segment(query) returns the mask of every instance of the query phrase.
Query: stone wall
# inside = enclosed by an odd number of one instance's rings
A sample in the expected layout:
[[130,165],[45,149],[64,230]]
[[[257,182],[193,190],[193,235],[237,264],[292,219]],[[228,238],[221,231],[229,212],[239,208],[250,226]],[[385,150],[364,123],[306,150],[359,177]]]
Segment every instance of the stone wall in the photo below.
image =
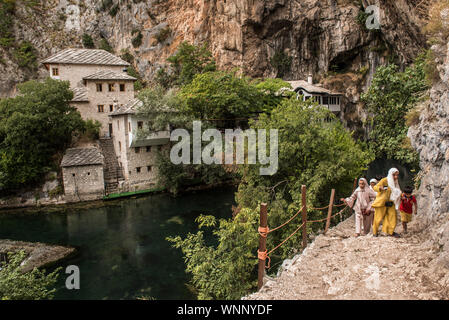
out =
[[69,202],[86,201],[102,199],[105,191],[103,165],[89,165],[87,166],[83,166],[65,167],[62,169],[65,195],[65,200]]
[[[124,66],[110,66],[94,65],[90,65],[56,64],[49,64],[49,74],[52,78],[65,81],[69,81],[72,88],[84,85],[83,80],[84,77],[94,74],[100,71],[110,71],[118,73],[124,73]],[[53,76],[52,72],[52,68],[58,68],[59,76]]]

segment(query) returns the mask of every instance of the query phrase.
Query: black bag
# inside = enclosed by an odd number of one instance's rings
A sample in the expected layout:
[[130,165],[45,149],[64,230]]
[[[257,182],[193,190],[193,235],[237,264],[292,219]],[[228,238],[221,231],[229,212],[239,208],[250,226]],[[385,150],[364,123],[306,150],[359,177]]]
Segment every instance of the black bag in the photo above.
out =
[[385,204],[386,207],[391,207],[395,204],[391,201],[386,201]]

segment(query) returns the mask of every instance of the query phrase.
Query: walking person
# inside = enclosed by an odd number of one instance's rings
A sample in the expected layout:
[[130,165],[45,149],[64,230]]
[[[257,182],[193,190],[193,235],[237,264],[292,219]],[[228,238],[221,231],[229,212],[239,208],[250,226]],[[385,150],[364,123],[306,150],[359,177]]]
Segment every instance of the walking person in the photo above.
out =
[[413,191],[412,187],[408,186],[404,189],[404,192],[401,197],[400,212],[402,225],[403,227],[403,233],[406,234],[407,232],[407,224],[412,221],[412,218],[413,214],[417,215],[417,202],[415,197],[412,193]]
[[375,209],[373,227],[373,235],[377,237],[380,223],[382,223],[382,230],[385,234],[396,237],[400,237],[395,231],[397,223],[397,212],[399,208],[401,200],[401,192],[399,184],[399,169],[393,168],[389,170],[387,178],[382,179],[373,189],[377,194],[376,198],[372,206]]
[[363,233],[363,235],[369,234],[373,221],[373,211],[371,206],[376,197],[376,193],[372,190],[370,188],[366,179],[362,177],[359,181],[359,186],[349,198],[343,198],[340,200],[350,207],[352,207],[355,212],[355,227],[356,231],[355,236],[358,237]]

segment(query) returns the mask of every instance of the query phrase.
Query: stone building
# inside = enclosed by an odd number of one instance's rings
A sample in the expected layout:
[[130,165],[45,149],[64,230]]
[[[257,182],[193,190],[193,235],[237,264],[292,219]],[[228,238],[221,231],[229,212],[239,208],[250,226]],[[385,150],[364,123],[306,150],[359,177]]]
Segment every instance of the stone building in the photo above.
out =
[[298,94],[298,99],[301,95],[303,100],[312,99],[321,105],[327,108],[331,111],[335,113],[341,112],[341,107],[343,95],[339,93],[330,91],[330,90],[324,88],[317,84],[314,85],[312,76],[309,76],[307,81],[302,80],[292,81],[288,81],[291,85],[293,90]]
[[169,147],[170,135],[169,130],[152,133],[147,136],[143,137],[139,134],[139,130],[146,130],[146,123],[145,119],[138,116],[136,110],[142,102],[137,99],[132,99],[127,105],[120,107],[110,115],[114,133],[113,137],[115,150],[119,164],[122,169],[130,190],[143,189],[153,186],[157,181],[156,157],[158,152]]
[[67,202],[87,201],[92,200],[102,199],[105,193],[104,172],[104,159],[99,149],[94,147],[88,148],[72,148],[67,150],[61,163],[64,186],[65,197]]
[[46,59],[42,62],[49,72],[51,78],[60,80],[69,81],[74,95],[71,105],[77,108],[83,118],[86,119],[98,120],[102,125],[99,135],[111,137],[112,133],[112,125],[109,121],[109,113],[113,112],[118,106],[124,105],[134,98],[134,83],[137,79],[128,75],[126,67],[129,67],[129,63],[114,55],[104,50],[90,49],[66,49]]
[[[52,78],[71,82],[69,83],[74,94],[71,105],[77,108],[83,119],[98,120],[102,125],[100,132],[99,150],[95,148],[81,149],[69,149],[62,163],[66,196],[69,201],[91,200],[100,198],[105,194],[146,189],[155,185],[157,181],[157,171],[155,165],[157,152],[164,148],[168,148],[170,136],[169,130],[153,133],[146,137],[141,138],[138,134],[139,130],[145,129],[145,120],[137,115],[136,109],[141,102],[134,97],[134,83],[137,79],[126,74],[128,63],[104,50],[86,49],[66,49],[43,61]],[[103,159],[100,164],[100,155]]]

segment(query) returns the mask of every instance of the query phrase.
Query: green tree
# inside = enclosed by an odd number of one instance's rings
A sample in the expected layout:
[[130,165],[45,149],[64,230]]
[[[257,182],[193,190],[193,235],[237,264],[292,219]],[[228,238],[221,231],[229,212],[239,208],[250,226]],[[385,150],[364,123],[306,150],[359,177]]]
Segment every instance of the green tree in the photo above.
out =
[[249,78],[245,77],[238,77],[233,73],[217,71],[215,72],[208,72],[196,75],[191,83],[184,86],[180,91],[179,97],[181,102],[181,110],[197,119],[223,119],[230,120],[248,117],[259,111],[263,111],[264,93],[256,88]]
[[19,96],[0,100],[0,189],[11,189],[38,182],[53,163],[55,154],[61,154],[70,143],[74,132],[84,130],[84,123],[78,111],[69,105],[69,101],[73,98],[73,94],[69,87],[69,82],[64,82],[47,78],[44,82],[30,81],[19,85]]
[[[242,179],[236,197],[241,210],[233,219],[221,220],[218,227],[213,217],[202,217],[199,221],[201,227],[212,227],[219,246],[212,246],[205,243],[203,231],[189,235],[183,239],[179,237],[169,239],[176,247],[181,248],[184,254],[188,272],[192,273],[192,281],[201,299],[237,299],[256,288],[256,268],[257,230],[260,202],[269,203],[268,226],[279,226],[288,219],[301,208],[301,186],[306,184],[308,204],[315,207],[327,204],[331,189],[335,187],[343,196],[351,191],[354,178],[361,174],[374,157],[354,140],[330,111],[309,101],[303,102],[294,97],[284,101],[268,115],[263,113],[258,120],[250,122],[253,129],[277,129],[279,133],[279,169],[274,176],[261,176],[259,170],[262,165],[245,165],[240,168]],[[272,248],[296,230],[299,222],[295,221],[268,237],[268,248]],[[294,249],[301,241],[300,231],[287,241],[271,258],[283,259],[294,253]],[[309,219],[324,218],[317,212],[309,211]],[[317,224],[308,227],[314,230],[324,226]]]
[[175,84],[181,86],[190,83],[193,79],[195,75],[216,70],[216,64],[211,52],[207,49],[207,45],[197,46],[184,42],[179,47],[175,54],[167,59],[171,64],[171,68],[174,74]]
[[45,270],[40,270],[36,268],[28,272],[23,272],[21,264],[25,260],[26,256],[24,250],[17,253],[9,253],[8,255],[9,261],[0,266],[0,300],[32,300],[53,299],[57,280],[61,267],[48,274],[46,274]]
[[278,78],[273,79],[269,78],[256,84],[256,88],[261,91],[264,95],[263,104],[263,111],[270,112],[274,108],[280,104],[285,98],[291,97],[297,94],[290,90],[283,90],[286,89],[292,89],[291,85],[287,82],[283,80]]
[[408,129],[405,118],[408,112],[422,99],[424,94],[428,88],[428,83],[426,79],[426,55],[423,54],[418,57],[413,65],[406,68],[404,72],[400,72],[398,66],[393,64],[380,67],[376,70],[372,83],[368,91],[362,95],[362,99],[366,104],[367,108],[373,115],[371,120],[373,127],[369,137],[369,144],[375,152],[376,157],[380,158],[395,159],[403,163],[416,167],[418,164],[418,155],[411,147],[407,139],[407,133]]

